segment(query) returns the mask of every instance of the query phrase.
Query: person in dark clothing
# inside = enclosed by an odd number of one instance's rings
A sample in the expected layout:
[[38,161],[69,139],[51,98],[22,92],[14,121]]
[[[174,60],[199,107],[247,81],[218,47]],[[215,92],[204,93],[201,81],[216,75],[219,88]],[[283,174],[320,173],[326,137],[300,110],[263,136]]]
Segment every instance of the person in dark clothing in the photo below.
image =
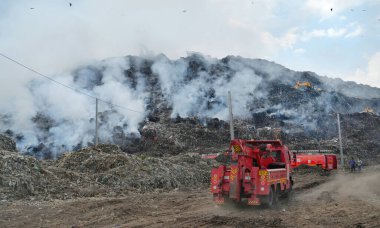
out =
[[355,172],[356,170],[356,163],[353,157],[352,157],[350,161],[349,160],[350,172]]

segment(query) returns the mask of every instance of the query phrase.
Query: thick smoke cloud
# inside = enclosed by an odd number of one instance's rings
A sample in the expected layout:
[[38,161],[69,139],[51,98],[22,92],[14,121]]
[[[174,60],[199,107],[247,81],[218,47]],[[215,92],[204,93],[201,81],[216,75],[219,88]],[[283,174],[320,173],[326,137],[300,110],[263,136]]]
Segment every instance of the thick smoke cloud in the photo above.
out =
[[[70,72],[55,75],[53,79],[92,96],[98,97],[110,103],[99,102],[100,118],[99,136],[101,142],[118,143],[129,137],[139,138],[142,125],[147,118],[167,113],[171,118],[181,117],[216,118],[223,120],[228,120],[227,97],[227,90],[233,93],[233,111],[236,118],[250,119],[259,114],[279,119],[285,123],[301,126],[306,129],[315,129],[335,112],[348,113],[359,112],[368,106],[379,112],[380,106],[380,93],[378,89],[321,77],[311,72],[295,72],[274,63],[258,59],[254,60],[231,56],[221,59],[217,59],[194,53],[186,57],[172,61],[163,55],[144,57],[129,56],[104,60],[81,66]],[[66,150],[71,150],[92,144],[94,140],[95,99],[56,84],[44,78],[34,78],[27,83],[22,98],[13,103],[9,101],[0,105],[0,130],[14,137],[17,141],[18,149],[24,152],[43,151],[53,152],[54,156]],[[294,84],[298,81],[307,81],[313,83],[313,88],[294,89]],[[367,92],[371,94],[368,100]]]
[[[93,143],[94,135],[95,99],[56,84],[44,78],[38,78],[30,81],[27,86],[30,93],[29,105],[32,109],[6,104],[1,106],[1,131],[6,132],[14,136],[19,135],[18,149],[24,152],[31,148],[43,143],[47,150],[52,151],[56,154],[66,150],[71,150],[77,146],[84,146]],[[108,112],[106,116],[101,116],[99,132],[103,142],[112,142],[112,132],[116,126],[121,126],[125,134],[132,133],[138,133],[138,124],[144,120],[145,114],[144,99],[146,95],[143,90],[145,83],[139,79],[137,88],[131,89],[123,78],[123,70],[128,69],[128,63],[124,58],[111,59],[86,67],[81,67],[71,73],[53,76],[55,80],[64,84],[111,103],[125,107],[130,107],[134,112],[127,109],[114,107],[107,103],[99,102],[99,113]]]
[[195,54],[190,57],[190,61],[183,59],[170,63],[168,59],[164,58],[159,59],[152,67],[154,73],[156,73],[160,79],[162,90],[166,99],[172,104],[173,108],[171,117],[179,116],[184,117],[194,116],[203,117],[212,117],[222,119],[227,119],[226,98],[227,91],[231,91],[234,95],[234,105],[237,107],[244,107],[235,114],[238,116],[244,116],[248,115],[246,106],[249,99],[253,96],[259,98],[265,95],[256,89],[262,80],[262,78],[256,75],[252,69],[240,65],[236,62],[231,63],[229,70],[224,72],[225,69],[221,69],[217,74],[210,74],[214,69],[210,69],[218,66],[217,60]]

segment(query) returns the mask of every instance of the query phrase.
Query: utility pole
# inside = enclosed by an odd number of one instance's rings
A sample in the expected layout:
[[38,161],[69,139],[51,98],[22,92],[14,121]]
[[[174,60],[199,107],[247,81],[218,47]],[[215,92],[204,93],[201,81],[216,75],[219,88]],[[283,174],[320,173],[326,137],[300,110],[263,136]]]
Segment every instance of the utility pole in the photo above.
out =
[[[232,92],[228,91],[228,98],[229,114],[230,128],[230,132],[231,140],[233,140],[235,139],[234,132],[233,119],[232,106],[232,102],[231,93]],[[237,187],[238,183],[237,178],[232,179],[232,177],[229,183],[230,183],[230,189],[229,194],[230,198],[236,198],[237,192]],[[237,167],[238,165],[237,161],[233,161],[231,156],[229,160],[230,160],[231,164]],[[232,147],[232,151],[230,152],[234,153],[235,151],[234,147]]]
[[342,143],[341,130],[340,121],[340,117],[338,112],[337,115],[338,128],[339,140],[340,151],[341,165],[342,169],[344,166],[343,152]]
[[98,144],[98,98],[96,98],[96,108],[95,123],[95,146],[99,145]]
[[232,106],[231,92],[229,90],[228,92],[228,96],[229,112],[230,128],[230,132],[231,140],[233,140],[235,138],[234,133],[233,119]]

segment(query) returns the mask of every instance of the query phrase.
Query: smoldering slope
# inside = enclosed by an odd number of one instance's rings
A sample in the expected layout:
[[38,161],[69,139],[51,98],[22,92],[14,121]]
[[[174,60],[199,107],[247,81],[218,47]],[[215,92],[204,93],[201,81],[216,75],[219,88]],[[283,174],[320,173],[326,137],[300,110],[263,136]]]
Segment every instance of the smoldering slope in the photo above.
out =
[[[296,123],[311,129],[315,128],[318,123],[318,118],[333,112],[358,112],[366,106],[372,106],[379,113],[380,89],[359,85],[346,83],[340,80],[322,77],[310,72],[295,72],[275,63],[258,59],[254,60],[231,56],[221,59],[217,59],[195,53],[173,61],[163,55],[138,57],[132,56],[113,58],[78,67],[71,72],[53,76],[54,80],[111,103],[100,102],[100,141],[113,143],[115,131],[127,136],[139,137],[139,126],[147,117],[161,113],[165,110],[169,111],[171,118],[196,116],[200,118],[216,118],[227,121],[227,90],[231,91],[233,95],[234,117],[250,119],[254,113],[265,113],[271,116],[282,118],[286,122]],[[17,140],[18,149],[23,152],[39,147],[52,152],[54,156],[64,151],[92,144],[94,140],[95,99],[54,83],[42,77],[29,81],[22,92],[23,96],[0,102],[0,131],[5,132]],[[323,92],[297,90],[292,87],[298,81],[310,81]],[[122,106],[118,107],[111,104]]]

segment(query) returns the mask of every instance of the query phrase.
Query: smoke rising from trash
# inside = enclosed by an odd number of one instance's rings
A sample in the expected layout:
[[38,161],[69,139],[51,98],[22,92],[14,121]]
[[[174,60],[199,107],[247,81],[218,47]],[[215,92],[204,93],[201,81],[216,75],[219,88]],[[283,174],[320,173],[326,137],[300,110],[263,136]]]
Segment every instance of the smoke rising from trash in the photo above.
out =
[[[168,111],[170,118],[182,117],[215,118],[222,120],[228,120],[227,95],[229,89],[232,94],[233,110],[235,118],[252,119],[257,114],[262,114],[314,131],[325,118],[335,112],[347,113],[360,112],[366,107],[372,107],[378,114],[380,107],[380,89],[349,82],[319,76],[311,72],[295,72],[275,63],[259,59],[247,59],[240,57],[229,56],[218,59],[192,52],[186,57],[172,60],[163,55],[138,57],[130,56],[109,59],[77,67],[74,71],[52,76],[54,79],[64,84],[106,101],[99,103],[99,132],[100,142],[115,143],[115,133],[125,137],[140,137],[140,130],[144,122],[151,117],[156,117]],[[34,150],[44,150],[53,152],[54,156],[64,151],[71,150],[93,144],[95,132],[95,99],[73,91],[43,78],[36,78],[29,81],[24,92],[27,96],[0,105],[0,131],[8,134],[17,140],[18,149],[23,152]],[[299,81],[312,83],[312,87],[295,89],[294,85]]]

